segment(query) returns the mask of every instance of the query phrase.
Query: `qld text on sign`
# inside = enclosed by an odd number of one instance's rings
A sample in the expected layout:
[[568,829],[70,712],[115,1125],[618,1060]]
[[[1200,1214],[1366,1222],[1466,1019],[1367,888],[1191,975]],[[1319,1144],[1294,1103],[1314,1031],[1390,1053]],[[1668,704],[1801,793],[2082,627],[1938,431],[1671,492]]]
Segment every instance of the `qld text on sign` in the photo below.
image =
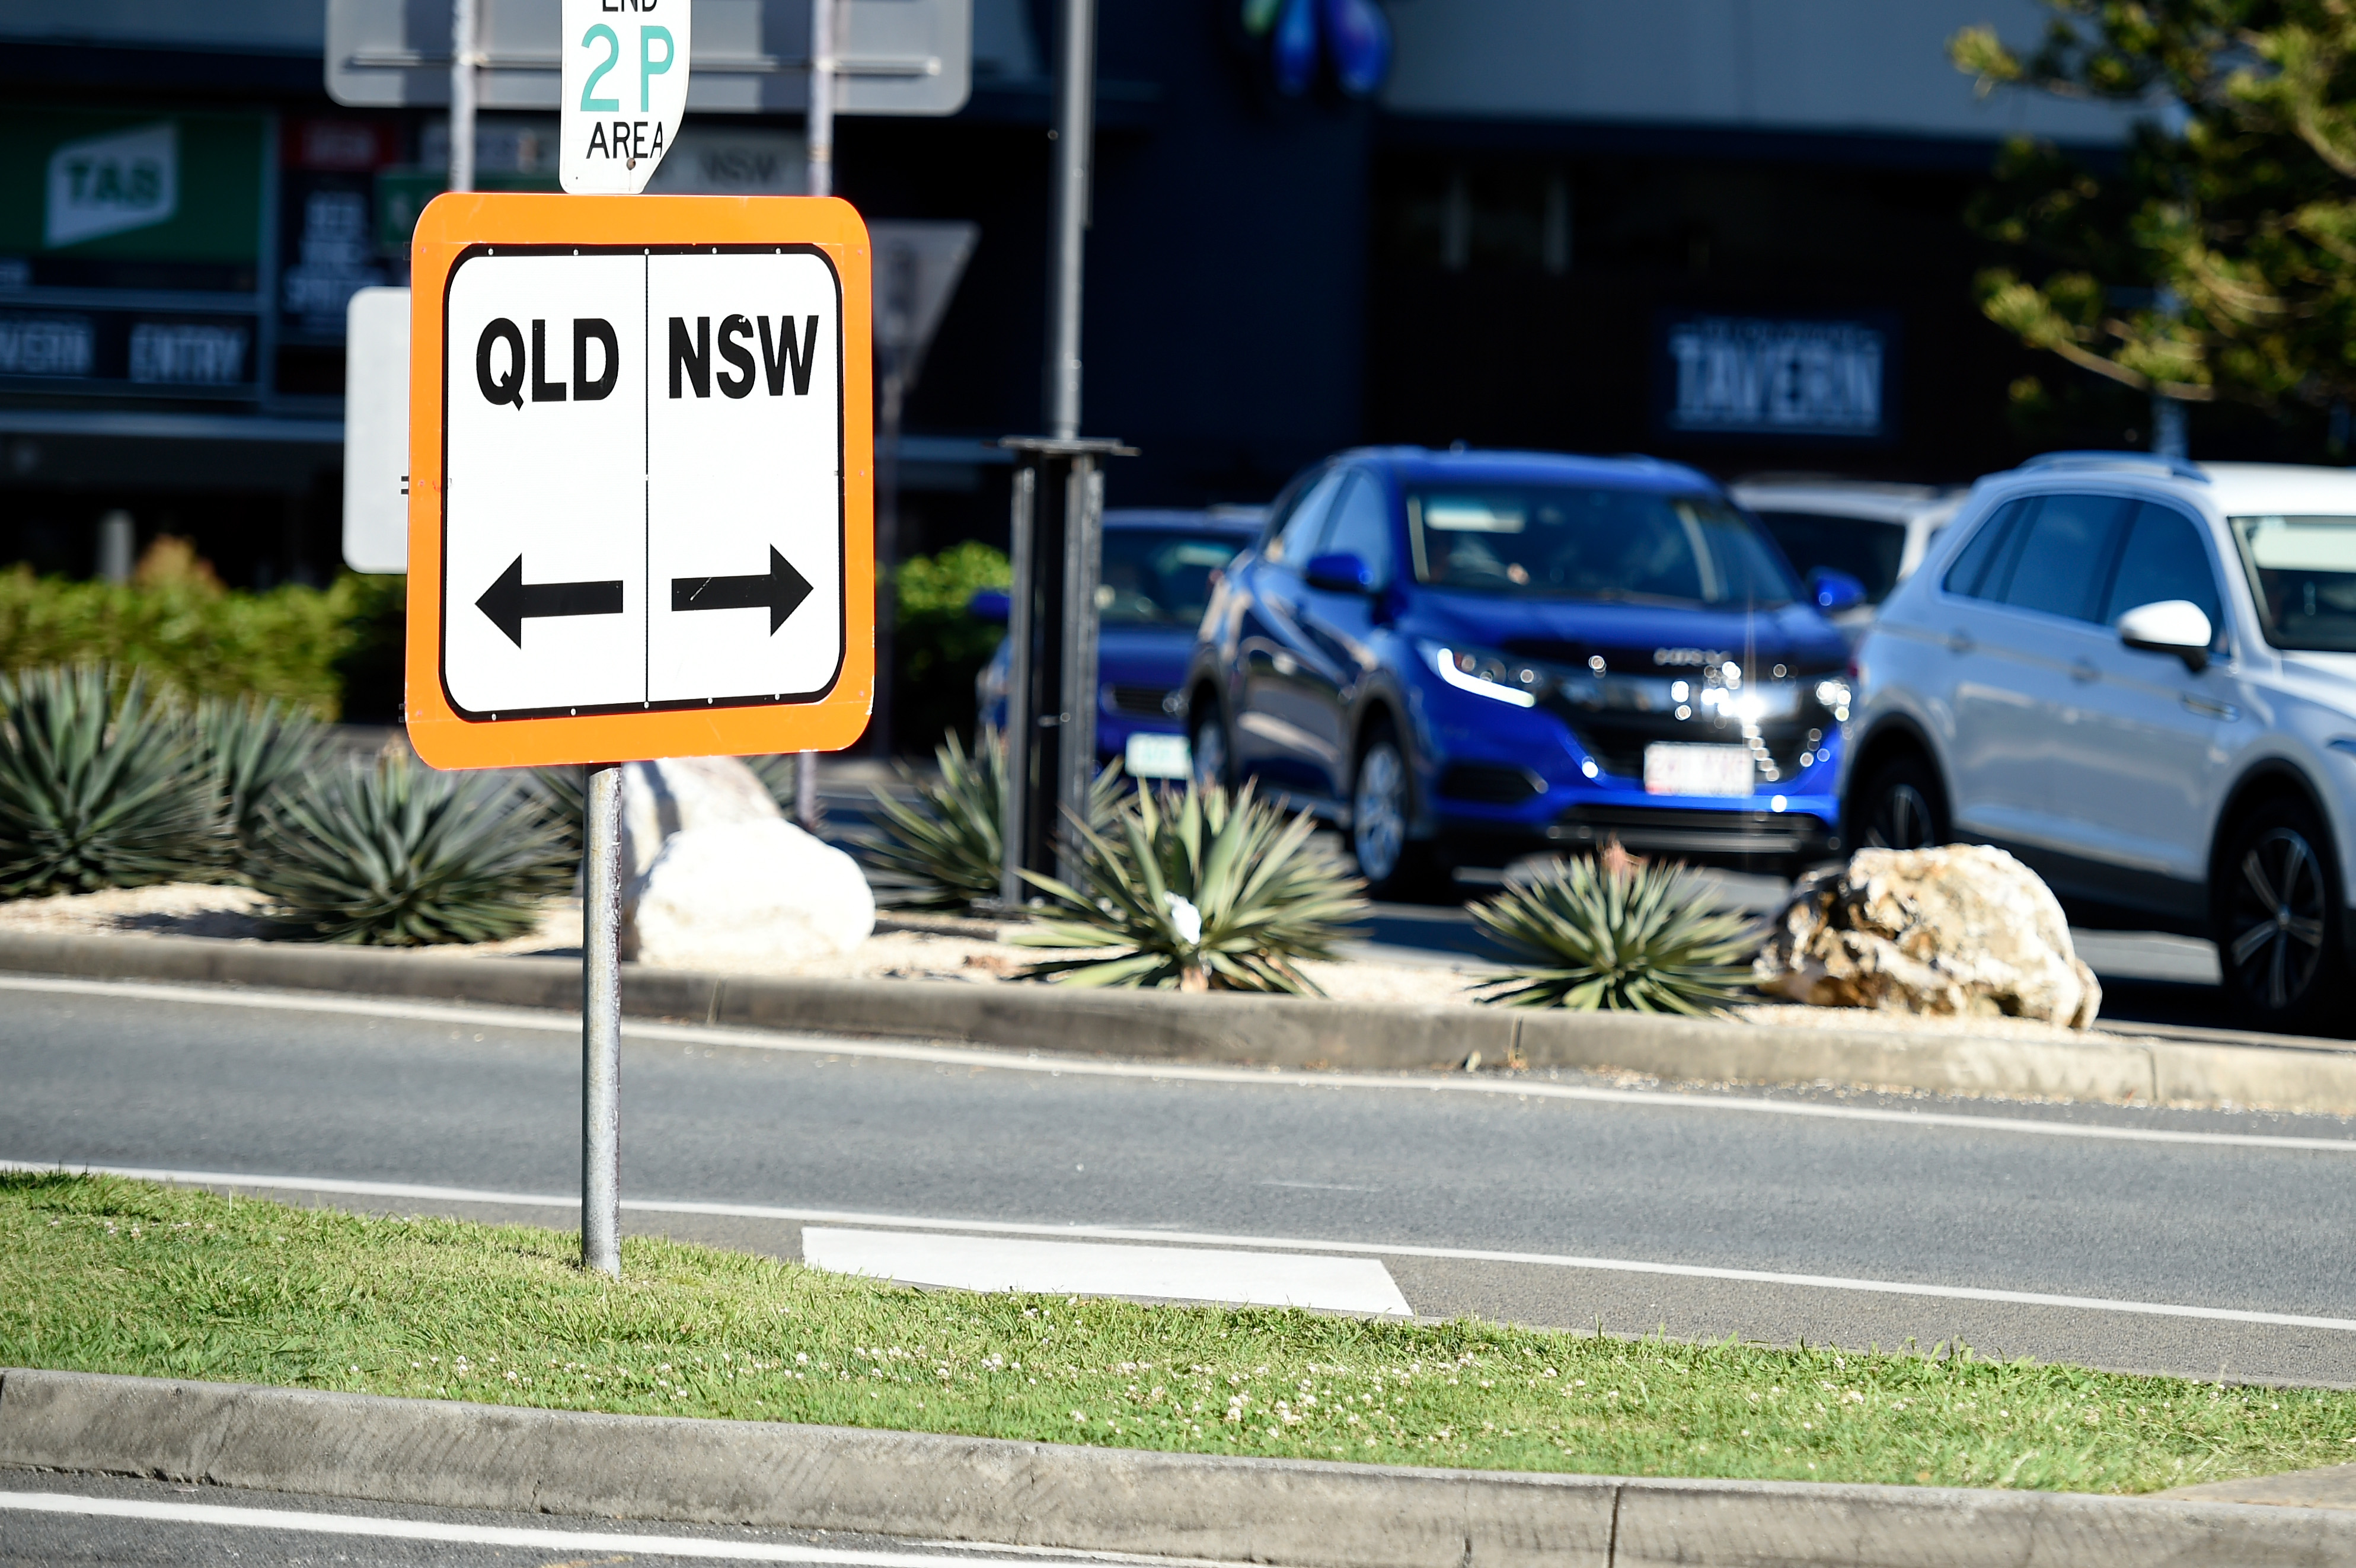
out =
[[[581,241],[492,238],[453,246],[431,283],[441,307],[415,325],[413,443],[412,461],[439,482],[412,490],[412,572],[432,533],[434,645],[417,648],[420,575],[412,575],[412,706],[420,709],[419,653],[430,655],[434,713],[412,714],[479,731],[540,721],[552,746],[578,760],[797,748],[865,718],[872,667],[865,236],[848,208],[832,202],[466,197],[441,201],[541,209],[503,213],[513,234],[538,219],[565,224]],[[859,242],[659,240],[767,208],[771,229],[821,215]],[[419,300],[427,298],[426,224],[420,224]],[[455,240],[481,234],[481,212],[468,233],[450,220],[434,227]],[[564,221],[585,208],[608,209],[588,224]],[[629,221],[616,207],[669,221]],[[644,237],[616,241],[616,222]]]

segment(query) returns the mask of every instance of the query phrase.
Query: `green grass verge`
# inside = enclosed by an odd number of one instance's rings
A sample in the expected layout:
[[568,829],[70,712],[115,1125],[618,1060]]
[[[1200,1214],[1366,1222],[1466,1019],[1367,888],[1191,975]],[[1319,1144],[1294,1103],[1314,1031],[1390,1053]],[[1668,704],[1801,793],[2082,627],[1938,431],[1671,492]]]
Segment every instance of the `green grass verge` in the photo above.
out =
[[1068,1298],[908,1291],[722,1250],[649,1240],[626,1241],[621,1284],[582,1274],[570,1233],[432,1220],[371,1219],[107,1179],[0,1174],[0,1364],[282,1385],[568,1409],[801,1422],[1184,1451],[1528,1470],[2136,1491],[2356,1459],[2356,1394],[2235,1388],[2019,1362],[1623,1339],[1458,1322],[1434,1328],[1270,1310],[1157,1307]]

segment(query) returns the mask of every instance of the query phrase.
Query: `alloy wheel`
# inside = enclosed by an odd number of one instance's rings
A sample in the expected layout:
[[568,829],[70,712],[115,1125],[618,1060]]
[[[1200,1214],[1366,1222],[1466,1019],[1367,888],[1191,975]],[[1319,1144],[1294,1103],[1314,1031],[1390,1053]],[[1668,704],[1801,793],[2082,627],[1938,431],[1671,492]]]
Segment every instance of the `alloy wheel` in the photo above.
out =
[[1932,846],[1934,837],[1932,805],[1914,784],[1901,780],[1889,784],[1879,795],[1866,835],[1869,847],[1897,849],[1914,849]]
[[1371,883],[1382,883],[1398,870],[1405,843],[1408,814],[1407,776],[1403,761],[1395,744],[1386,738],[1370,746],[1360,762],[1353,797],[1352,840],[1360,872]]
[[2263,833],[2245,849],[2233,884],[2225,954],[2243,993],[2275,1011],[2287,1010],[2304,998],[2324,957],[2328,892],[2323,867],[2308,837],[2293,827],[2279,825]]

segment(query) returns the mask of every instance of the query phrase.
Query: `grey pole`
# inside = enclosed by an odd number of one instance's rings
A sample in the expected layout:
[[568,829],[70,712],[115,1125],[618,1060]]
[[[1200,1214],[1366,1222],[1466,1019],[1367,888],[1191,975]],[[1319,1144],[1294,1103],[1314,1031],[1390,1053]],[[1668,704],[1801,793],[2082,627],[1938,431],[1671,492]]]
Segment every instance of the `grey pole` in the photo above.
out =
[[[806,196],[832,196],[836,0],[811,0],[811,34],[809,48],[810,64],[806,122]],[[798,754],[796,772],[796,820],[806,832],[816,832],[818,817],[818,753],[806,751]],[[876,675],[878,691],[890,676],[887,669],[879,668]]]
[[621,910],[620,837],[623,766],[605,763],[589,768],[584,791],[583,940],[584,965],[584,1149],[582,1235],[584,1268],[619,1277],[619,1005],[618,942]]
[[474,189],[477,94],[476,68],[478,62],[477,0],[452,0],[452,27],[451,105],[447,186],[452,191],[466,192]]
[[1047,401],[1049,435],[1063,441],[1078,437],[1081,419],[1081,319],[1085,232],[1088,225],[1095,50],[1095,0],[1063,0],[1060,48],[1055,69],[1055,149],[1053,194],[1054,216]]

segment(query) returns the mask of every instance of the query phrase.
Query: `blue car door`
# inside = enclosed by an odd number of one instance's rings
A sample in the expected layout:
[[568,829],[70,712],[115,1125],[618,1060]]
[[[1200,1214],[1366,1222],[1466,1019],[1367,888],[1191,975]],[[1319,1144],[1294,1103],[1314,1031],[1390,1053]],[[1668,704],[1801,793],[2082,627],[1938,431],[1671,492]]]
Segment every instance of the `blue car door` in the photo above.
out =
[[1316,760],[1322,771],[1316,788],[1340,801],[1349,797],[1355,761],[1351,716],[1358,686],[1378,664],[1370,646],[1379,595],[1390,586],[1394,563],[1389,501],[1386,487],[1376,475],[1360,469],[1348,476],[1313,551],[1318,556],[1344,553],[1356,557],[1368,571],[1368,587],[1361,591],[1303,583],[1297,613],[1308,648],[1293,677],[1297,707],[1317,741]]
[[1253,570],[1237,650],[1239,678],[1234,699],[1233,741],[1239,774],[1256,774],[1288,793],[1323,795],[1328,790],[1330,741],[1316,734],[1314,715],[1305,710],[1296,681],[1310,656],[1310,641],[1299,620],[1302,569],[1313,549],[1345,471],[1334,470],[1318,479],[1282,521]]

